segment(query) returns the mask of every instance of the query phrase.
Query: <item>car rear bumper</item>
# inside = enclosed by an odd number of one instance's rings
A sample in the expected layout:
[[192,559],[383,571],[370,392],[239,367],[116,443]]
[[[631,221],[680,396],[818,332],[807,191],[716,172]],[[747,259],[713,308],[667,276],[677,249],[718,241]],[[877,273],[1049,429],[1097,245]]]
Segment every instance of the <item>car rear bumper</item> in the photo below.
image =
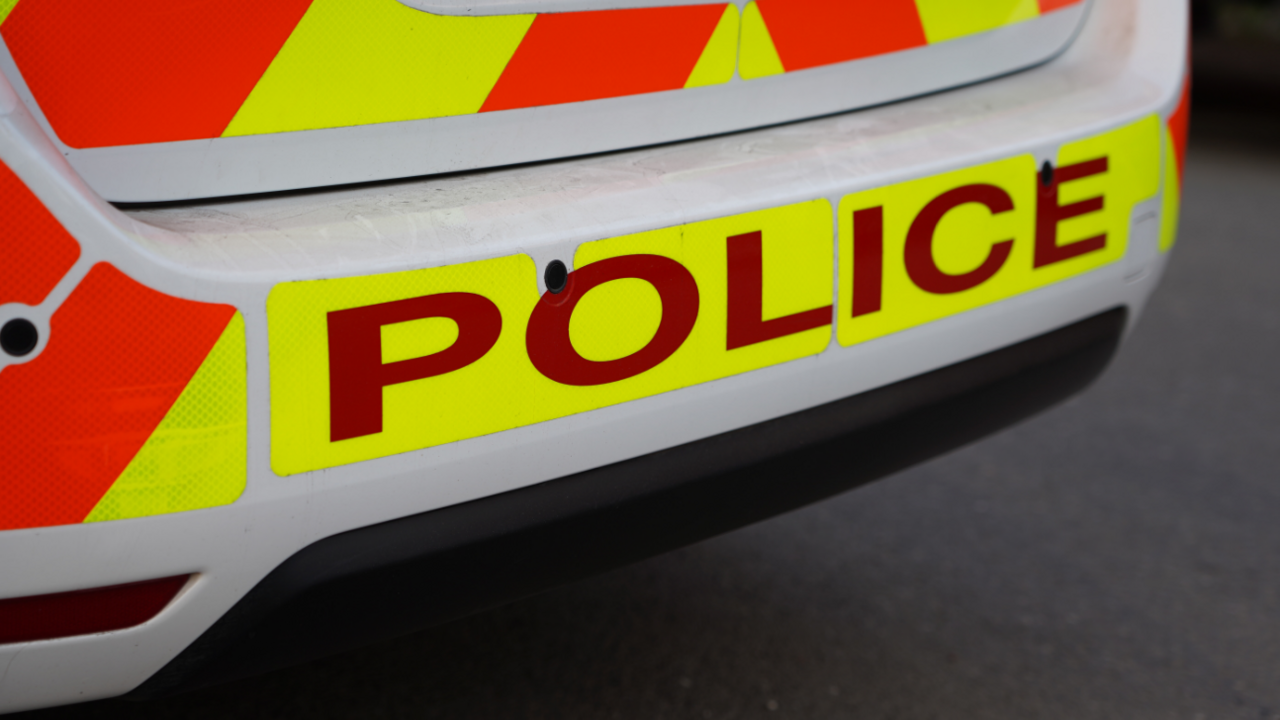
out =
[[[243,478],[228,496],[188,509],[106,521],[34,524],[0,531],[0,599],[192,574],[194,578],[160,614],[140,626],[106,633],[0,646],[0,711],[121,695],[157,677],[144,691],[157,692],[226,678],[239,628],[221,645],[207,633],[245,617],[246,597],[322,597],[298,584],[272,595],[291,569],[349,537],[383,537],[389,528],[471,523],[475,512],[505,523],[528,492],[547,513],[509,531],[577,545],[600,525],[588,511],[601,505],[625,513],[689,511],[670,522],[672,535],[616,544],[617,556],[587,555],[566,566],[530,564],[527,576],[480,530],[415,546],[430,572],[451,572],[479,583],[482,562],[512,576],[463,598],[442,595],[404,628],[440,620],[559,581],[788,509],[974,438],[1081,386],[1106,352],[1064,374],[1078,380],[1059,387],[1048,370],[991,376],[959,389],[892,403],[884,416],[862,416],[868,403],[963,372],[969,361],[1121,307],[1135,318],[1158,281],[1167,257],[1158,243],[1175,219],[1176,174],[1164,171],[1155,194],[1133,205],[1126,254],[1094,269],[865,341],[845,343],[830,329],[818,349],[793,359],[510,427],[352,461],[312,462],[305,452],[288,470],[277,463],[281,370],[272,367],[271,295],[278,286],[460,266],[521,255],[538,269],[598,241],[822,200],[834,214],[849,195],[1019,157],[1057,160],[1059,147],[1155,117],[1164,134],[1184,93],[1187,15],[1155,0],[1098,0],[1073,46],[1041,67],[982,84],[868,110],[739,134],[561,162],[379,185],[181,206],[114,208],[88,190],[19,105],[0,97],[0,155],[81,244],[81,256],[61,283],[40,304],[0,304],[0,320],[27,312],[41,328],[58,330],[56,309],[106,263],[137,283],[176,299],[220,307],[209,344],[242,320]],[[956,403],[996,407],[1021,395],[1003,390],[1035,376],[1041,390],[986,425],[941,430],[936,442],[850,468],[824,479],[817,467],[847,443],[868,443],[923,416],[958,418]],[[841,430],[852,437],[767,441],[777,458],[756,469],[726,470],[715,462],[674,475],[663,458],[737,454],[735,437],[756,445],[765,426],[785,437]],[[721,517],[704,508],[731,482],[760,482],[761,503],[734,506]],[[772,486],[765,482],[779,463],[813,469],[813,482]],[[310,645],[264,657],[263,668],[320,652]],[[315,646],[337,648],[387,631],[375,628]],[[283,642],[307,623],[296,625],[270,623]],[[656,474],[680,483],[662,488],[644,484]],[[1159,162],[1171,169],[1176,161],[1166,141]],[[198,659],[188,676],[174,660]],[[616,482],[619,496],[592,494]],[[47,358],[39,345],[31,368]]]
[[1102,372],[1118,347],[1126,326],[1126,311],[1118,308],[978,357],[848,398],[658,452],[505,493],[338,534],[310,544],[277,567],[204,634],[130,696],[147,699],[247,677],[431,626],[713,536],[858,486],[953,449],[1023,419],[1078,392]]

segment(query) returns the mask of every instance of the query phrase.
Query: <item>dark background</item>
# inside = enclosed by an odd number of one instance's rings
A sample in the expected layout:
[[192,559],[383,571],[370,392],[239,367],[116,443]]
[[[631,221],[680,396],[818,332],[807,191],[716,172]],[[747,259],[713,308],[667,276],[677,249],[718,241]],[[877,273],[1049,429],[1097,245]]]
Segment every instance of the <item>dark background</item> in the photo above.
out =
[[1193,48],[1193,83],[1196,104],[1245,112],[1280,113],[1280,0],[1192,0]]
[[345,655],[198,693],[146,704],[107,701],[32,713],[23,718],[334,718],[361,717],[486,718],[1233,718],[1280,719],[1280,200],[1280,2],[1195,3],[1194,98],[1181,233],[1167,276],[1130,340],[1104,378],[1083,395],[1012,430],[881,482],[741,531],[459,622]]

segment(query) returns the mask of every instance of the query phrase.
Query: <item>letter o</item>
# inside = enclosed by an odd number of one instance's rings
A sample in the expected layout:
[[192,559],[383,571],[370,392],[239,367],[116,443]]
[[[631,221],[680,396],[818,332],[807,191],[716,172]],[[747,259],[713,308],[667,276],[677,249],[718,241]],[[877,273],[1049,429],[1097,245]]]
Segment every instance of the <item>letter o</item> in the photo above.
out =
[[956,207],[969,203],[977,203],[986,206],[993,215],[1012,210],[1015,206],[1007,192],[997,186],[986,184],[974,184],[953,189],[940,195],[928,203],[913,221],[907,235],[904,256],[905,266],[910,279],[921,289],[934,294],[949,294],[971,289],[991,278],[1005,263],[1011,252],[1013,239],[1005,240],[993,244],[987,257],[979,267],[967,273],[952,275],[941,270],[934,260],[932,244],[937,225],[945,214]]
[[[677,261],[663,256],[644,254],[635,254],[601,260],[572,271],[567,287],[571,296],[545,294],[531,314],[526,331],[526,349],[533,364],[544,376],[558,383],[575,386],[593,386],[615,382],[638,375],[662,363],[681,346],[692,330],[698,316],[699,296],[696,282],[687,269]],[[572,345],[569,332],[570,320],[578,302],[592,289],[609,281],[634,277],[650,283],[660,295],[662,315],[656,334],[643,348],[625,357],[606,361],[593,361],[581,356]]]

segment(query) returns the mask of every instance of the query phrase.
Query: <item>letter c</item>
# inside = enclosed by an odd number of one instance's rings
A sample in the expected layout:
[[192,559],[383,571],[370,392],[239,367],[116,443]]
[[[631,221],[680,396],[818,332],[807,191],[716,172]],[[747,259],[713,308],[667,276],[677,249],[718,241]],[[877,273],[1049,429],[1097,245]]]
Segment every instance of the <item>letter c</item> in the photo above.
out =
[[987,257],[979,267],[967,273],[952,275],[941,270],[935,262],[932,244],[937,225],[946,213],[959,206],[969,203],[978,203],[987,207],[993,215],[1011,210],[1015,207],[1008,193],[1001,188],[988,184],[972,184],[953,189],[942,194],[928,203],[915,218],[907,234],[904,257],[906,270],[911,280],[921,289],[934,294],[949,294],[971,289],[991,278],[1006,262],[1012,249],[1013,239],[1000,241],[993,244]]

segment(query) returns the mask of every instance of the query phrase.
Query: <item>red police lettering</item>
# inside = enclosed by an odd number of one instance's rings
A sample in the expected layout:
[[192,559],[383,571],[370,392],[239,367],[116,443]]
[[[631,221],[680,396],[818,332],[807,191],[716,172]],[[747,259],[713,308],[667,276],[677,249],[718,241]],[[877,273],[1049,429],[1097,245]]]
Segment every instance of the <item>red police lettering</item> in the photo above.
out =
[[[502,323],[501,312],[491,300],[477,294],[454,292],[413,298],[330,312],[327,316],[330,372],[331,442],[380,433],[383,428],[383,387],[441,375],[466,367],[486,354],[500,337]],[[458,337],[450,347],[429,355],[388,363],[382,363],[381,328],[386,325],[433,317],[446,317],[458,324]]]
[[1053,174],[1053,180],[1046,186],[1038,181],[1039,192],[1037,202],[1036,232],[1033,267],[1037,268],[1103,249],[1106,243],[1106,233],[1060,245],[1057,239],[1058,224],[1065,220],[1089,213],[1100,211],[1105,207],[1102,195],[1059,206],[1059,184],[1108,172],[1108,161],[1106,157],[1102,157],[1058,168]]
[[727,318],[726,349],[731,350],[831,324],[831,305],[763,321],[763,241],[761,232],[757,231],[727,238]]
[[933,200],[917,215],[907,234],[905,249],[905,267],[910,278],[921,289],[934,294],[947,294],[960,292],[977,286],[989,279],[1001,268],[1008,258],[1012,249],[1013,239],[996,242],[981,265],[973,271],[954,275],[942,271],[935,262],[932,245],[936,227],[946,213],[955,208],[968,203],[977,203],[986,206],[993,215],[1013,210],[1014,204],[1008,193],[996,186],[987,184],[973,184],[947,191]]
[[882,303],[883,268],[883,206],[856,210],[853,215],[852,290],[851,317],[855,317],[879,311]]
[[[570,273],[566,289],[558,295],[547,292],[532,311],[526,333],[526,349],[532,364],[547,378],[566,385],[589,386],[612,383],[638,375],[662,363],[680,347],[693,329],[699,309],[699,292],[694,278],[682,264],[668,257],[646,254],[636,254],[605,259],[589,264]],[[571,317],[579,301],[592,289],[610,281],[635,277],[650,283],[658,292],[662,307],[662,317],[654,337],[641,349],[625,357],[606,361],[593,361],[581,356],[572,345],[569,330]]]

